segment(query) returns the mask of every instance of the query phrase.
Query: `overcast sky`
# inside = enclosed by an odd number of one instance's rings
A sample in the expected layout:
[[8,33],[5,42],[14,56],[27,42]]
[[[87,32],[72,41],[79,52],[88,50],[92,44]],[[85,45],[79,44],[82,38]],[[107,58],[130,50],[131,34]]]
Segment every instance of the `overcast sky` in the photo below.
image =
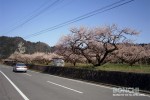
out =
[[[51,31],[46,32],[42,32],[42,34],[35,36],[29,36],[32,34],[36,33],[40,31],[54,26],[59,24],[70,20],[85,14],[113,3],[118,1],[120,0],[0,0],[0,36],[19,36],[29,41],[35,42],[39,41],[44,42],[50,45],[50,46],[54,46],[58,41],[60,37],[64,35],[69,33],[69,29],[72,27],[78,27],[83,26],[92,27],[116,24],[121,28],[125,27],[129,27],[141,32],[141,34],[136,37],[132,38],[134,39],[136,43],[150,43],[150,0],[134,0],[134,1],[127,4],[111,10],[101,13],[95,15],[91,17],[85,19],[65,26]],[[129,0],[123,0],[126,1],[131,1]],[[24,38],[27,37],[29,38]]]

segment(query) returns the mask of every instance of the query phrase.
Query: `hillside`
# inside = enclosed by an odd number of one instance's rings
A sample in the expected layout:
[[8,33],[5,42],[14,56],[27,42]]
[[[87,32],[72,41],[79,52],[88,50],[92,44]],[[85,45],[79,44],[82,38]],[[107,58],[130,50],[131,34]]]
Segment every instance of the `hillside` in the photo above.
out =
[[35,42],[37,43],[33,42],[27,41],[20,37],[12,37],[0,36],[0,58],[3,59],[1,58],[6,58],[11,55],[11,54],[15,52],[16,48],[17,48],[19,43],[22,42],[23,42],[26,49],[26,52],[25,53],[31,54],[35,52],[52,52],[54,47],[51,47],[45,43],[41,42]]

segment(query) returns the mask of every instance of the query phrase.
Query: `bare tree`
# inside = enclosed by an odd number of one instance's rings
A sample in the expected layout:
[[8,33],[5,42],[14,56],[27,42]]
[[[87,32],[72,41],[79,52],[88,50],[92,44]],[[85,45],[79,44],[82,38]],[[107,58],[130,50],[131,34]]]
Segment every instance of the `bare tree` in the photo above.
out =
[[59,46],[64,48],[66,50],[71,50],[73,54],[81,55],[85,57],[89,63],[91,63],[95,66],[99,66],[105,63],[105,61],[109,54],[118,49],[117,46],[118,43],[126,42],[130,40],[128,38],[127,40],[127,35],[135,35],[140,34],[134,30],[133,30],[129,28],[120,29],[115,25],[110,25],[112,26],[98,27],[91,29],[89,29],[85,27],[75,28],[73,28],[70,30],[71,34],[69,34],[66,36],[62,37],[58,44]]

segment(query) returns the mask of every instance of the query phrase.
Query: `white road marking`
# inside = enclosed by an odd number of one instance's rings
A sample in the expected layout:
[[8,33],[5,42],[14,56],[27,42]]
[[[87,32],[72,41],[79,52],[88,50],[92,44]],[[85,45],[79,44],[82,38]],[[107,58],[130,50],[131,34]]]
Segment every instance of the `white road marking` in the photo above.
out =
[[[57,76],[51,75],[49,76],[51,76],[59,78],[68,80],[76,82],[90,85],[100,87],[109,89],[113,90],[115,88],[113,87],[108,86],[93,84],[95,83],[90,83],[78,80],[71,79]],[[140,96],[146,96],[150,98],[150,95],[142,93],[139,93]]]
[[0,71],[4,76],[12,85],[19,93],[24,99],[25,100],[30,100],[26,97],[28,96],[25,96],[25,94],[12,82],[0,69]]
[[32,75],[25,73],[24,72],[25,75],[32,76]]
[[66,78],[52,75],[49,76],[51,76],[63,79],[68,80],[75,82],[86,84],[99,87],[110,89],[114,89],[108,86],[100,85],[99,85],[92,83],[90,83],[78,80]]
[[[69,80],[75,82],[86,84],[90,85],[104,88],[113,90],[115,88],[113,87],[107,86],[95,84],[94,83],[90,83],[78,80],[66,78],[58,76],[52,75],[48,75],[51,76],[62,79]],[[150,98],[150,95],[148,94],[142,93],[138,94],[140,95],[143,96],[141,95],[146,96]],[[30,69],[30,71],[35,73],[39,73],[40,72],[31,71]]]
[[78,93],[82,94],[83,92],[70,88],[65,86],[61,85],[58,84],[53,82],[47,81],[49,83],[62,87],[66,89],[71,90]]
[[[109,89],[114,89],[108,86],[100,85],[99,85],[92,83],[88,83],[83,81],[72,79],[61,77],[53,75],[48,75],[50,76],[63,79],[72,81],[80,83],[82,83],[95,86],[100,87],[106,88]],[[32,71],[30,70],[31,72],[40,73],[38,72]]]

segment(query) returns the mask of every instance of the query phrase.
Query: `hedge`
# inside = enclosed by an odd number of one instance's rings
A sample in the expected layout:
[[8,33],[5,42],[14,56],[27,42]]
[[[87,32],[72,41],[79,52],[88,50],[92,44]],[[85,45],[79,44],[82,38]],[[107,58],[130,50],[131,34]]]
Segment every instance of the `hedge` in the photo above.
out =
[[132,87],[136,88],[137,87],[142,90],[150,91],[150,74],[142,73],[137,73],[125,72],[109,71],[99,71],[84,69],[73,68],[67,67],[61,67],[45,66],[29,65],[28,64],[28,68],[31,69],[38,70],[42,72],[51,74],[65,77],[79,79],[90,81],[101,83],[114,85],[126,87]]

